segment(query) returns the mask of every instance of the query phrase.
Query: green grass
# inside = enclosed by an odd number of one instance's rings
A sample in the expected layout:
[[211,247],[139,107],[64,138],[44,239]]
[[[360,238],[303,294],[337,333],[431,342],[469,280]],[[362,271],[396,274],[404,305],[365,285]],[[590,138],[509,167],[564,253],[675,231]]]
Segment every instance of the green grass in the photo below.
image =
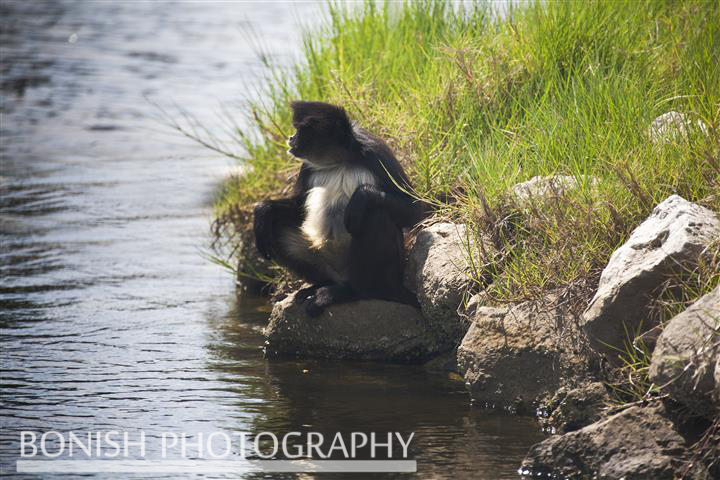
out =
[[[720,4],[716,1],[609,1],[549,1],[516,8],[504,19],[493,18],[481,4],[458,10],[441,1],[371,4],[352,9],[332,4],[324,28],[305,35],[304,62],[290,68],[272,70],[262,101],[250,106],[248,117],[251,128],[236,132],[244,151],[241,162],[249,167],[246,174],[227,181],[216,207],[217,223],[228,236],[247,227],[248,213],[256,200],[285,194],[299,165],[285,153],[285,139],[291,131],[289,100],[319,100],[343,105],[353,118],[388,141],[411,176],[418,195],[430,200],[449,194],[456,201],[439,206],[439,215],[472,224],[475,232],[489,235],[501,251],[494,268],[498,273],[489,291],[498,302],[538,296],[551,289],[571,289],[581,305],[591,293],[611,253],[658,203],[673,193],[718,211],[720,205]],[[517,209],[505,196],[511,186],[537,175],[561,174],[576,177],[582,185],[558,201]],[[671,144],[655,146],[648,141],[647,128],[654,118],[675,109],[707,124],[708,135],[696,132]],[[720,282],[720,273],[703,282],[703,292]]]

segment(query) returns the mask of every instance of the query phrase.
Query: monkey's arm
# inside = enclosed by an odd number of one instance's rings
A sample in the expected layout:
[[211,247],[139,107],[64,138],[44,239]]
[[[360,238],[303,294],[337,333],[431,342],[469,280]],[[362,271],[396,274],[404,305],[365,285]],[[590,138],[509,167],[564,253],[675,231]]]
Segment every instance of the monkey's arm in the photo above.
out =
[[415,201],[405,193],[387,192],[373,185],[363,184],[355,191],[346,208],[344,220],[346,229],[352,234],[358,234],[366,214],[373,209],[382,209],[388,212],[394,223],[401,228],[411,228],[421,221],[425,212],[424,204],[419,201]]
[[264,201],[257,204],[254,210],[254,230],[256,246],[261,255],[268,259],[273,258],[277,258],[277,253],[273,251],[273,246],[277,244],[276,237],[280,232],[275,231],[277,225],[283,225],[297,227],[301,225],[304,219],[304,207],[303,209],[304,198],[301,194],[289,198]]
[[273,246],[277,246],[278,225],[284,225],[299,228],[305,217],[305,211],[304,207],[310,174],[309,170],[304,163],[299,172],[290,197],[276,200],[269,200],[258,203],[254,210],[254,231],[257,250],[267,259],[278,258],[277,252],[273,252]]

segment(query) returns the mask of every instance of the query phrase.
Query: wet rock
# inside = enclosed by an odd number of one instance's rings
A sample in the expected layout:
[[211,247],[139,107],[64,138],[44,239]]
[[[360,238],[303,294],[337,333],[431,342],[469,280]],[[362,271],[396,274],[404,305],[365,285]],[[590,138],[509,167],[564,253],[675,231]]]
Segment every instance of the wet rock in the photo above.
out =
[[295,304],[293,295],[274,305],[269,323],[265,330],[266,340],[265,352],[268,357],[293,356],[312,358],[322,358],[383,361],[401,363],[418,363],[426,360],[438,351],[438,345],[419,310],[407,305],[379,300],[367,300],[332,306],[317,318],[310,318],[305,314],[303,306]]
[[[458,312],[470,283],[470,277],[473,273],[473,267],[468,260],[470,253],[479,257],[479,252],[485,252],[489,258],[492,251],[489,242],[479,239],[473,239],[463,224],[439,223],[422,230],[417,234],[415,242],[409,254],[406,269],[406,282],[411,290],[416,292],[423,314],[432,328],[437,331],[438,336],[450,348],[456,346],[468,328],[468,324]],[[484,263],[476,258],[476,265]]]
[[270,302],[273,304],[280,302],[300,289],[312,287],[312,285],[296,277],[286,270],[280,279],[273,284],[271,289],[266,289],[271,291]]
[[655,208],[652,213],[640,226],[635,229],[626,243],[613,253],[601,276],[597,292],[583,315],[582,324],[594,348],[607,355],[612,362],[617,362],[617,352],[607,345],[621,348],[628,340],[626,332],[643,332],[653,327],[649,311],[653,296],[669,275],[694,267],[709,245],[720,237],[720,220],[713,212],[673,194]]
[[557,389],[568,379],[575,378],[585,372],[583,359],[576,352],[577,332],[572,321],[555,309],[541,308],[530,301],[516,306],[499,308],[489,307],[479,307],[468,331],[458,349],[458,366],[465,379],[474,400],[480,403],[498,407],[511,406],[522,411],[527,411],[535,400]]
[[604,385],[600,382],[591,382],[576,388],[560,388],[549,403],[550,414],[546,422],[548,426],[558,433],[565,433],[577,430],[599,420],[603,409],[610,402],[610,398]]
[[720,361],[720,287],[717,287],[674,318],[668,323],[659,338],[650,365],[650,378],[675,400],[685,405],[695,413],[702,416],[711,417],[717,413],[720,405],[713,397],[720,386],[716,381],[717,366]]
[[687,138],[692,131],[699,131],[706,135],[709,132],[706,124],[702,120],[698,119],[694,122],[685,114],[674,111],[670,111],[655,118],[648,129],[648,136],[653,144],[669,143],[682,138]]
[[[522,470],[538,476],[556,475],[561,478],[575,479],[586,478],[641,480],[671,480],[679,477],[688,456],[684,439],[675,431],[673,422],[667,418],[663,405],[655,404],[647,407],[635,406],[579,430],[562,435],[552,436],[540,443],[533,446],[523,462]],[[707,479],[707,472],[698,467],[681,478]]]
[[455,351],[449,351],[451,352],[446,352],[428,361],[424,366],[427,370],[436,372],[451,373],[455,374],[458,380],[462,378],[462,377],[457,376],[458,372],[457,361],[457,355]]

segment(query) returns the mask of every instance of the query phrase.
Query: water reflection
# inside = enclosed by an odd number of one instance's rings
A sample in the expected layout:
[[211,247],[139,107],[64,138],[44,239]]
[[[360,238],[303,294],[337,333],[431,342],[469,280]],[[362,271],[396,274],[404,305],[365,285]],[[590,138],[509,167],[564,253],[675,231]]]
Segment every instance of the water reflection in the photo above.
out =
[[[319,432],[329,439],[340,431],[347,440],[352,432],[375,432],[383,439],[387,432],[401,432],[405,439],[412,431],[416,434],[410,448],[411,456],[417,460],[421,478],[470,478],[489,479],[516,478],[517,463],[525,454],[529,445],[542,438],[534,420],[472,407],[463,385],[442,374],[431,372],[420,366],[387,365],[375,363],[304,360],[275,360],[267,362],[261,377],[254,360],[262,343],[261,331],[266,321],[266,310],[260,302],[240,298],[241,324],[232,313],[226,322],[211,321],[219,337],[212,348],[215,359],[208,365],[212,370],[223,373],[222,379],[242,390],[245,397],[262,397],[265,401],[249,405],[243,400],[236,404],[244,412],[251,410],[257,414],[251,419],[252,431],[291,432]],[[402,474],[377,474],[379,478],[407,478]],[[368,478],[366,474],[345,476],[349,478]]]

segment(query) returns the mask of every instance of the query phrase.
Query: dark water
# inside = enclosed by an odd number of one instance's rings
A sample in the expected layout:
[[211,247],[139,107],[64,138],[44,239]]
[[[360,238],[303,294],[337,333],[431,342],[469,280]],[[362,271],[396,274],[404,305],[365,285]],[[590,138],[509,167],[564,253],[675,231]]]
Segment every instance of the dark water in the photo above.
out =
[[[263,72],[248,34],[251,30],[277,62],[296,56],[300,22],[315,23],[322,8],[319,4],[176,2],[4,2],[0,3],[2,52],[1,239],[0,331],[2,352],[0,460],[3,476],[13,475],[19,454],[19,431],[145,431],[151,438],[163,432],[312,431],[415,432],[410,456],[418,460],[418,478],[516,478],[516,469],[528,446],[541,438],[533,421],[472,408],[462,385],[415,367],[299,361],[265,361],[261,349],[268,307],[261,299],[236,299],[231,275],[205,259],[213,189],[234,164],[173,134],[155,119],[158,110],[147,100],[188,110],[211,130],[219,132],[223,125],[216,115],[222,105],[232,107],[252,94]],[[151,441],[145,458],[157,458]]]

